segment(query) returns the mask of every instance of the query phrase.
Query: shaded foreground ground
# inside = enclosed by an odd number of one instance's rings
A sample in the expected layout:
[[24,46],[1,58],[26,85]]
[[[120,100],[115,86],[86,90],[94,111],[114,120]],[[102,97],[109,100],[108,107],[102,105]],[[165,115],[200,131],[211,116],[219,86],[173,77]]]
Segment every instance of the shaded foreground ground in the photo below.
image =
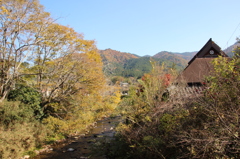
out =
[[88,159],[86,158],[95,159],[105,159],[106,157],[105,155],[97,156],[98,152],[93,152],[92,153],[91,148],[94,144],[95,148],[94,150],[95,150],[98,144],[97,143],[100,139],[105,137],[107,139],[111,140],[113,137],[115,133],[114,129],[121,119],[120,117],[117,117],[113,118],[107,118],[103,120],[97,122],[96,127],[94,127],[87,135],[80,137],[82,136],[77,136],[69,139],[62,143],[57,144],[52,146],[49,150],[50,151],[42,153],[39,155],[34,157],[33,159]]

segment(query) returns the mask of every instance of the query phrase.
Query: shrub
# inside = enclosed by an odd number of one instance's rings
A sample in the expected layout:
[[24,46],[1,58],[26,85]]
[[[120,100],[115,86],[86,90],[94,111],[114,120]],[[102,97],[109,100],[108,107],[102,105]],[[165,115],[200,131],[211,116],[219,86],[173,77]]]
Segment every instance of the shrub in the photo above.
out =
[[240,101],[240,60],[238,54],[231,60],[220,57],[214,60],[215,71],[211,76],[207,78],[208,82],[206,86],[206,90],[203,96],[190,101],[185,99],[178,107],[173,107],[175,101],[162,101],[157,98],[162,93],[161,84],[156,85],[156,80],[152,76],[142,81],[142,85],[144,89],[143,93],[137,96],[133,95],[129,98],[123,99],[121,106],[124,113],[127,116],[126,121],[122,126],[118,128],[121,140],[123,144],[127,145],[128,149],[124,152],[123,156],[127,154],[131,158],[235,158],[240,158],[240,152],[239,136],[240,130],[239,125],[240,117],[239,111]]
[[34,115],[32,109],[28,109],[28,105],[21,104],[20,102],[7,102],[5,101],[4,103],[0,103],[1,104],[0,111],[0,119],[1,117],[0,123],[2,127],[8,128],[8,127],[17,123],[19,123],[30,122],[32,119]]
[[28,106],[28,109],[32,109],[34,111],[35,117],[36,119],[40,119],[44,116],[43,111],[40,105],[41,101],[41,94],[39,92],[32,88],[28,86],[22,85],[17,85],[16,89],[10,91],[9,95],[8,96],[8,100],[11,101],[21,101],[26,106]]
[[0,152],[0,158],[19,158],[27,151],[32,150],[36,147],[40,147],[43,142],[49,131],[49,130],[44,129],[46,128],[36,120],[34,118],[34,114],[32,110],[27,108],[28,107],[24,105],[19,102],[7,101],[3,101],[5,102],[0,103]]

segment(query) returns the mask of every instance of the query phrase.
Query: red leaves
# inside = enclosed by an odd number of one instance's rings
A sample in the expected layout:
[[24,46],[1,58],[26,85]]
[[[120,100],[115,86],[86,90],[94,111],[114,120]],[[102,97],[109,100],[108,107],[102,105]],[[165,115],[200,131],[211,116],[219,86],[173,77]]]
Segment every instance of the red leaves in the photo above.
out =
[[164,84],[165,86],[169,86],[170,84],[171,79],[171,75],[169,74],[165,74],[165,76],[164,80],[165,80]]

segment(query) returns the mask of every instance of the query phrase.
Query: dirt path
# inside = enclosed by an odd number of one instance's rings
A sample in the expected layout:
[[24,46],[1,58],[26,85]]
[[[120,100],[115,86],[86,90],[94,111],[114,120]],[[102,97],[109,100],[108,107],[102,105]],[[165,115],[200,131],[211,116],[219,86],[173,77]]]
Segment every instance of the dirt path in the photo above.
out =
[[97,122],[96,127],[92,129],[89,133],[83,137],[77,136],[67,140],[64,142],[60,144],[56,144],[56,145],[50,148],[48,152],[41,153],[40,155],[34,157],[33,159],[88,159],[86,158],[95,159],[106,159],[105,155],[101,156],[93,156],[92,154],[97,153],[95,152],[91,152],[91,146],[96,143],[99,139],[105,137],[110,139],[114,136],[115,132],[115,130],[114,129],[119,122],[121,118],[120,117],[116,117],[114,118],[107,118],[103,120]]

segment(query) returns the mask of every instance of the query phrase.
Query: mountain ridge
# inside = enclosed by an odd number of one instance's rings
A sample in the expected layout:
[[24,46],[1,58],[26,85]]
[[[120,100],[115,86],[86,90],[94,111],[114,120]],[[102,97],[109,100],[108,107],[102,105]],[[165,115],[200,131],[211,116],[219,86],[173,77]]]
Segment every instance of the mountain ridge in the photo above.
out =
[[[171,67],[172,65],[176,66],[178,70],[182,70],[186,67],[188,63],[198,51],[186,52],[181,53],[177,52],[161,51],[152,56],[148,55],[143,56],[139,56],[135,54],[124,52],[119,51],[108,48],[109,49],[102,50],[98,50],[99,54],[101,55],[104,66],[104,70],[106,74],[116,75],[128,77],[132,76],[136,76],[139,77],[145,73],[148,73],[151,69],[150,70],[151,65],[149,61],[151,61],[148,59],[152,58],[160,63],[160,64],[164,62],[165,63],[167,67]],[[240,43],[236,43],[223,50],[223,51],[231,57],[233,56],[233,52],[232,52],[236,46],[240,46]]]

